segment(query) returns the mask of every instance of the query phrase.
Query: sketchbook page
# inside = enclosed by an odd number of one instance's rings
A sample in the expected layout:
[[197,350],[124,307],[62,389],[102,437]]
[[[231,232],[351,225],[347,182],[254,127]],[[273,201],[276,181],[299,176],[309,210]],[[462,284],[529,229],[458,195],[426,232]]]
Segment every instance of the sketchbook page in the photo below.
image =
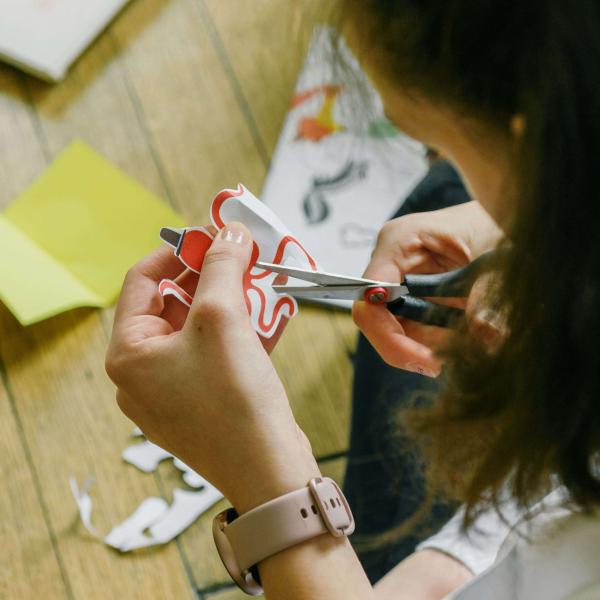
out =
[[58,82],[64,77],[70,65],[127,2],[127,0],[0,0],[0,55],[4,60],[45,79]]
[[298,81],[292,105],[286,118],[261,197],[313,252],[324,269],[331,272],[360,276],[367,265],[380,227],[391,217],[427,170],[424,147],[397,131],[384,117],[381,102],[347,49],[342,48],[351,72],[336,67],[331,41],[332,30],[323,27],[316,29],[303,70]]
[[[167,205],[119,170],[82,142],[76,141],[69,145],[56,159],[4,212],[4,217],[36,246],[65,271],[96,299],[94,306],[106,306],[117,298],[126,272],[130,266],[161,244],[156,232],[164,225],[180,227],[184,221]],[[7,256],[12,258],[24,275],[20,287],[12,291],[24,302],[27,296],[27,323],[37,321],[57,312],[57,305],[50,301],[53,295],[62,294],[64,309],[91,305],[83,301],[73,286],[63,286],[53,279],[48,279],[48,292],[31,299],[25,282],[46,276],[29,254],[22,254],[20,248],[14,247],[0,262],[3,269],[7,268]],[[20,305],[12,304],[18,317]]]
[[101,300],[80,282],[67,270],[0,214],[0,299],[24,326],[79,306],[100,306]]

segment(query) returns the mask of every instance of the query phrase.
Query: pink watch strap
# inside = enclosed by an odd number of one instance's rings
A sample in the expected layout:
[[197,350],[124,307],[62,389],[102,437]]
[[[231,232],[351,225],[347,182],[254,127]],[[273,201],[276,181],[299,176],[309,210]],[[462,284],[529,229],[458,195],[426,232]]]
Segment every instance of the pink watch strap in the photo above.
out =
[[354,530],[354,521],[351,511],[343,494],[335,482],[328,478],[315,478],[310,481],[307,487],[289,493],[268,502],[236,518],[234,509],[225,510],[216,516],[213,523],[213,534],[217,548],[226,568],[234,580],[243,590],[252,595],[262,594],[262,588],[251,572],[251,568],[270,556],[302,542],[328,532],[337,537],[350,535]]
[[234,551],[240,569],[245,570],[264,559],[285,549],[322,534],[329,532],[336,536],[349,535],[354,530],[354,522],[349,508],[341,491],[335,482],[328,478],[319,478],[310,482],[309,486],[284,495],[268,502],[235,519],[224,531]]

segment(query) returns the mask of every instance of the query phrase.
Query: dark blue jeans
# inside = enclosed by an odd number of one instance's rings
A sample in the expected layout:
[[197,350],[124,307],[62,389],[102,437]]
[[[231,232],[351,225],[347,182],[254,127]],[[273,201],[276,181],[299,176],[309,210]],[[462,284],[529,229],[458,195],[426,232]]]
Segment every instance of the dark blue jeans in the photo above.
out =
[[[354,514],[357,529],[351,539],[369,578],[374,583],[404,558],[413,552],[416,545],[430,533],[438,528],[451,517],[456,507],[441,499],[435,502],[428,513],[411,532],[375,548],[364,546],[372,537],[407,521],[419,508],[425,499],[424,467],[417,448],[403,430],[399,421],[403,410],[414,407],[437,391],[437,381],[416,374],[393,368],[384,363],[366,339],[360,334],[354,362],[354,375],[350,443],[344,490]],[[416,212],[435,210],[464,202],[470,199],[457,173],[447,161],[437,160],[433,164],[425,178],[419,183],[394,217]]]

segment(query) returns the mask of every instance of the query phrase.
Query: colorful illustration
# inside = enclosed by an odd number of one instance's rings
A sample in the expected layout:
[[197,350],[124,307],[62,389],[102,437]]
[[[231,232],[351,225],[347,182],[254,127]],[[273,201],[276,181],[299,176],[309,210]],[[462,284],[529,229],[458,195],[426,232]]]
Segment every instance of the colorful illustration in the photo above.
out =
[[293,108],[305,102],[318,94],[323,94],[324,98],[323,103],[320,107],[316,115],[302,117],[298,122],[296,139],[317,142],[324,138],[337,132],[345,130],[344,126],[336,121],[334,117],[334,111],[336,100],[343,89],[341,86],[331,85],[322,85],[297,93],[294,97],[292,104]]
[[[214,198],[210,211],[212,224],[219,230],[232,221],[242,222],[249,228],[255,241],[249,268],[245,274],[243,283],[248,311],[254,328],[262,337],[269,338],[278,335],[286,321],[295,315],[298,309],[296,301],[290,295],[278,294],[271,287],[279,275],[254,266],[258,260],[275,264],[292,264],[299,267],[317,269],[317,264],[305,248],[287,229],[275,214],[240,184],[236,190],[223,190]],[[200,272],[205,254],[212,243],[213,237],[205,228],[196,227],[176,230],[166,229],[161,230],[161,237],[173,246],[175,255],[192,271]],[[172,295],[187,306],[191,306],[191,296],[173,281],[163,279],[158,288],[163,296]]]
[[[368,264],[378,230],[396,211],[427,169],[424,148],[398,131],[386,117],[382,101],[337,32],[331,27],[316,27],[304,67],[300,73],[292,106],[286,118],[261,197],[322,261],[322,267],[331,272],[361,274]],[[336,66],[341,62],[351,75],[345,78],[343,88]],[[349,302],[335,301],[339,305],[348,306]]]

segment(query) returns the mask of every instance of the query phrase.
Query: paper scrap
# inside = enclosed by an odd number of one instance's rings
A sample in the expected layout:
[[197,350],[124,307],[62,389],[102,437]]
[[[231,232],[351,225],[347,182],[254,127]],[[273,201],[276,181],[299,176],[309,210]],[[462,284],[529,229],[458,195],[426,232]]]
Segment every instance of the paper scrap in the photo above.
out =
[[174,458],[173,463],[176,468],[182,471],[182,475],[183,479],[187,485],[194,488],[198,488],[205,487],[210,484],[200,475],[179,459]]
[[[294,316],[298,310],[296,300],[287,294],[278,294],[271,287],[278,275],[255,266],[257,260],[278,264],[289,264],[303,268],[318,269],[317,263],[297,238],[290,232],[273,211],[262,203],[240,183],[236,190],[225,189],[218,193],[212,202],[210,213],[212,223],[219,231],[228,223],[235,221],[242,222],[251,232],[254,242],[253,254],[243,284],[248,309],[253,326],[258,333],[265,338],[271,338],[278,332],[286,320]],[[205,228],[194,227],[179,230],[183,237],[174,252],[186,266],[196,272],[200,272],[205,254],[212,242],[212,236]],[[163,296],[172,295],[187,306],[191,305],[191,296],[171,280],[162,280],[159,285],[159,291]]]
[[[221,492],[183,462],[147,439],[126,448],[122,453],[123,459],[146,473],[154,472],[160,462],[168,458],[173,458],[173,464],[182,473],[182,477],[186,484],[196,489],[188,490],[177,488],[173,489],[173,502],[169,505],[163,498],[151,497],[143,500],[129,517],[114,527],[105,535],[100,534],[92,521],[93,502],[89,490],[93,480],[88,476],[80,489],[75,478],[70,477],[70,487],[78,508],[82,524],[89,533],[109,546],[123,552],[127,552],[169,542],[196,521],[198,517],[223,498]],[[135,438],[143,435],[140,429],[136,427],[132,434]]]
[[183,226],[183,219],[164,203],[116,168],[81,141],[75,141],[64,150],[47,170],[0,215],[0,299],[23,325],[28,325],[70,309],[83,306],[101,307],[109,305],[117,298],[127,269],[157,246],[156,231],[161,225]]
[[170,453],[166,451],[159,446],[147,440],[135,444],[127,447],[122,453],[122,458],[127,462],[135,466],[144,472],[148,473],[153,472],[161,461],[173,457]]
[[143,533],[131,538],[120,547],[123,552],[169,542],[195,522],[197,518],[224,497],[220,492],[211,486],[200,491],[190,491],[177,488],[173,490],[173,502],[159,520],[149,527],[147,534]]
[[169,508],[168,504],[164,499],[156,497],[149,497],[141,503],[131,516],[113,528],[104,538],[104,542],[108,545],[124,552],[140,547],[144,547],[138,541],[143,534],[144,530],[152,526],[163,519],[168,512]]

